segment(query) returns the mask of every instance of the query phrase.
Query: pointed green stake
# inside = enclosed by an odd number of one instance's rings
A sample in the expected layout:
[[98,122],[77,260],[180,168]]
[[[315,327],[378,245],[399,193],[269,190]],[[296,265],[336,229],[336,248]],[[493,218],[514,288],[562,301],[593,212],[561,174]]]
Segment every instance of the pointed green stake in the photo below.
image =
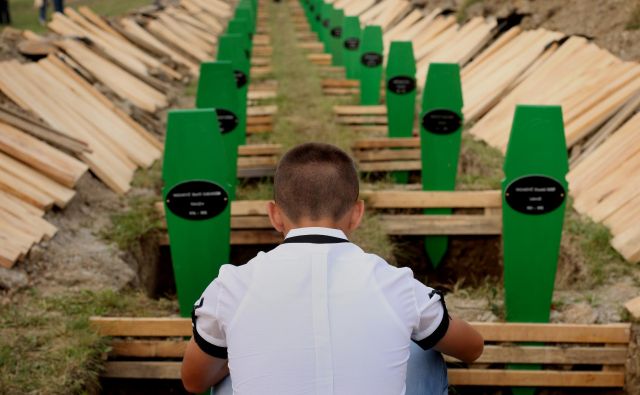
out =
[[235,14],[235,18],[245,18],[248,22],[248,31],[251,40],[256,31],[256,22],[253,9],[250,1],[243,1],[237,6]]
[[359,53],[361,37],[361,32],[359,18],[356,16],[345,16],[343,21],[342,36],[342,56],[347,78],[353,80],[358,78],[360,68],[359,57]]
[[240,117],[238,95],[231,62],[225,61],[218,62],[203,62],[200,66],[200,75],[196,99],[196,108],[212,108],[216,110],[219,128],[225,147],[226,156],[229,162],[229,179],[232,184],[229,193],[231,201],[235,200],[235,190],[237,183],[237,172],[238,148],[245,139],[243,135],[246,129],[246,118],[242,121]]
[[215,111],[211,109],[204,110],[172,110],[168,115],[164,160],[162,174],[164,183],[163,194],[167,226],[169,235],[172,261],[181,316],[189,317],[194,304],[208,285],[217,275],[221,265],[229,262],[230,244],[230,200],[228,196],[229,184],[228,165]]
[[382,77],[383,49],[382,30],[380,26],[375,25],[371,25],[364,28],[362,35],[360,54],[360,65],[361,65],[359,78],[360,82],[360,105],[378,105],[380,102],[380,85]]
[[246,129],[247,107],[247,96],[250,79],[249,71],[250,69],[250,63],[242,47],[242,38],[240,34],[231,34],[227,33],[219,37],[217,61],[231,61],[236,81],[236,86],[239,91],[238,96],[239,109],[238,114],[240,118],[245,123],[241,125],[243,131],[241,145],[246,144]]
[[[503,197],[503,231],[504,279],[506,316],[508,322],[548,323],[549,319],[566,204],[568,160],[561,106],[517,106],[506,154],[504,167],[505,177],[502,183]],[[534,394],[535,388],[513,388],[512,392],[517,395]],[[523,368],[523,365],[510,365],[514,369]],[[528,370],[536,366],[527,365]]]
[[332,58],[332,65],[337,66],[341,66],[344,64],[343,59],[343,50],[342,52],[343,44],[342,33],[344,16],[344,12],[342,9],[338,9],[334,8],[330,18],[330,26],[329,30],[330,36],[330,47]]
[[[461,138],[461,133],[463,126],[463,116],[462,111],[463,101],[460,78],[460,70],[458,64],[432,63],[429,68],[423,96],[422,113],[420,118],[421,128],[422,182],[424,191],[449,191],[455,189],[458,160],[460,152]],[[448,246],[448,236],[426,236],[425,241],[426,252],[433,266],[437,267],[446,253]],[[426,209],[424,214],[450,214],[452,209]]]
[[[386,71],[386,102],[388,118],[388,137],[412,137],[415,116],[416,98],[416,67],[411,41],[393,41],[390,45]],[[391,173],[396,183],[407,184],[409,176],[409,171],[399,171]]]

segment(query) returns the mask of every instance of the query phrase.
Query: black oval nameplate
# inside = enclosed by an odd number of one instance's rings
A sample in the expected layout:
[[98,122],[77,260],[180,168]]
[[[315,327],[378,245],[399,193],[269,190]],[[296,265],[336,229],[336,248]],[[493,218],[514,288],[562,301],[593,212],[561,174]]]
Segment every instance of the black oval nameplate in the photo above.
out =
[[364,53],[361,57],[361,63],[363,66],[371,68],[379,66],[383,63],[383,58],[381,54],[372,52],[367,52],[369,53]]
[[245,73],[240,70],[234,70],[234,75],[236,80],[236,84],[237,88],[241,88],[245,86],[247,83],[247,77]]
[[172,213],[182,218],[192,220],[204,220],[212,218],[222,213],[229,204],[229,200],[227,192],[219,185],[212,182],[200,180],[182,182],[173,187],[168,193],[165,201],[167,206]]
[[416,87],[416,82],[415,78],[408,76],[396,76],[398,77],[391,78],[388,82],[387,86],[390,91],[397,94],[406,94],[410,93],[414,91]]
[[424,114],[422,118],[422,126],[429,132],[436,134],[449,134],[458,130],[462,124],[462,119],[458,114],[452,111],[444,109],[436,109]]
[[335,38],[340,38],[342,33],[342,28],[340,27],[335,27],[331,29],[331,36]]
[[532,175],[530,176],[525,176],[515,180],[508,185],[505,191],[505,200],[512,209],[525,214],[537,215],[552,212],[562,205],[566,197],[566,192],[563,186],[555,179],[546,176],[538,175]]
[[330,23],[330,20],[329,19],[325,19],[324,21],[323,19],[322,25],[326,28],[328,28]]
[[315,18],[317,22],[320,22],[321,20],[321,15],[319,14],[317,14]]
[[358,49],[359,47],[360,42],[359,38],[355,37],[351,37],[344,40],[344,47],[348,50],[353,51]]
[[224,109],[216,109],[216,113],[221,133],[223,134],[228,133],[234,130],[239,124],[239,120],[237,116],[232,112],[228,110]]

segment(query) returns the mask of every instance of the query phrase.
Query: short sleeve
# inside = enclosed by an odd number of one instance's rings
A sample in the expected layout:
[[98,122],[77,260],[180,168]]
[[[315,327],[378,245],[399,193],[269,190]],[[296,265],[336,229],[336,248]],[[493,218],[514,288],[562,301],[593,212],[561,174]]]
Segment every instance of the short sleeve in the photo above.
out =
[[442,293],[427,286],[414,279],[414,293],[416,302],[417,316],[416,325],[413,330],[412,336],[412,340],[425,350],[433,348],[444,336],[448,329],[450,319],[446,307]]
[[219,279],[215,279],[209,286],[195,304],[192,313],[192,318],[193,336],[196,343],[202,351],[216,358],[227,359],[227,349],[226,336],[223,326],[218,307],[221,287]]

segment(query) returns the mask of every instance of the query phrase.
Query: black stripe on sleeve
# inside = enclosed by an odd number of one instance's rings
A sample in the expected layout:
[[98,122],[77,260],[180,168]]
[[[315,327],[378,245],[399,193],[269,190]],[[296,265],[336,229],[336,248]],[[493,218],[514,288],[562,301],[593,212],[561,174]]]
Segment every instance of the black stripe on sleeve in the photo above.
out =
[[196,343],[202,351],[211,356],[216,358],[223,359],[228,359],[228,355],[227,348],[223,347],[217,346],[208,342],[203,338],[201,336],[197,331],[196,327],[194,325],[193,330],[193,337]]
[[434,332],[425,338],[419,341],[413,340],[416,344],[420,346],[423,350],[427,350],[432,348],[443,338],[447,331],[449,327],[449,323],[450,319],[444,299],[444,295],[439,291],[434,290],[429,296],[432,298],[434,294],[438,294],[443,308],[443,315],[442,320]]
[[196,323],[197,319],[196,313],[196,309],[202,307],[204,301],[204,297],[202,297],[198,304],[194,305],[192,312],[192,319],[193,337],[196,343],[202,351],[211,356],[216,358],[223,359],[228,359],[227,348],[214,345],[205,340],[197,331]]

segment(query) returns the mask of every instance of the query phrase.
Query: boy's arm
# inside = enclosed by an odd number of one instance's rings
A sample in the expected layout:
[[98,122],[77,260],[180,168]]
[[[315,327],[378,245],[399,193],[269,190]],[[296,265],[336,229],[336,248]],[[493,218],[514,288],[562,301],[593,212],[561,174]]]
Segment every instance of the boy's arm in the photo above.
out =
[[466,363],[470,363],[479,358],[483,351],[484,341],[480,333],[465,321],[455,318],[451,318],[449,324],[447,331],[440,341],[437,342],[434,348],[438,351],[456,358]]
[[227,364],[228,360],[214,357],[201,350],[192,337],[188,343],[184,354],[181,372],[181,376],[183,384],[186,390],[192,393],[200,393],[205,392],[227,376],[229,372]]

